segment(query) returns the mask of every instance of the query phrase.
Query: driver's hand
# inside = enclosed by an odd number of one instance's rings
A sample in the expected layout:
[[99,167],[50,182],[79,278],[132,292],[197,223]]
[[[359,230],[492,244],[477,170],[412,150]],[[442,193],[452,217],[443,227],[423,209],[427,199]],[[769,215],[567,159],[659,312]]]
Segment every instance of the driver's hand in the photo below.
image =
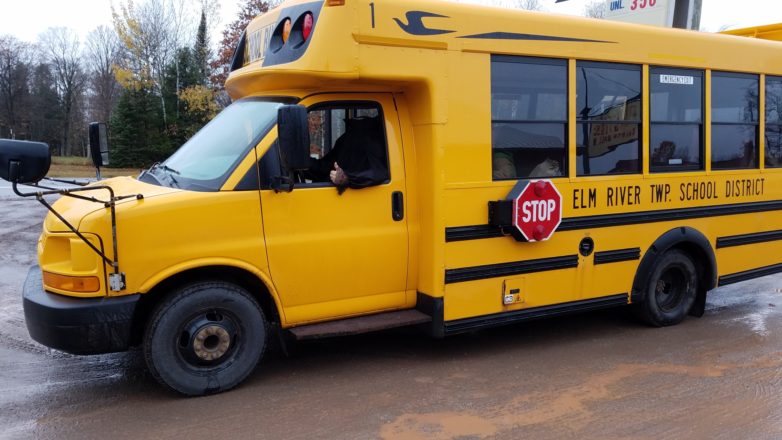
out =
[[337,186],[343,186],[347,185],[348,181],[347,175],[345,173],[339,166],[336,161],[334,164],[334,169],[330,173],[330,180]]

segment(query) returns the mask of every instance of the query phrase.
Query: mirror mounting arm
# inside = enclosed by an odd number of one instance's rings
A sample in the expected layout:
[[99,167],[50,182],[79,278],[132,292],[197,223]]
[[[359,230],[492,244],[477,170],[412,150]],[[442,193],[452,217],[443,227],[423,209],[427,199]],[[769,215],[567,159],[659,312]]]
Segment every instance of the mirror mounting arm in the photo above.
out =
[[[292,192],[294,188],[295,184],[295,179],[289,176],[275,176],[273,179],[272,189],[273,189],[275,193],[284,192],[282,191],[288,192]],[[287,184],[287,189],[282,189],[284,184]]]
[[[117,201],[132,198],[139,200],[144,199],[142,194],[116,197],[111,187],[105,185],[70,189],[56,189],[37,186],[47,190],[29,193],[24,193],[19,190],[17,182],[13,180],[12,185],[13,192],[21,197],[34,197],[96,253],[104,262],[112,267],[113,272],[110,276],[110,287],[112,291],[119,291],[125,289],[125,276],[119,269],[116,213],[115,207]],[[110,209],[113,252],[114,259],[110,258],[92,243],[43,198],[47,195],[60,195],[103,204],[106,208]],[[107,190],[110,196],[108,201],[73,193],[98,190]],[[11,173],[15,173],[15,164],[11,162]]]

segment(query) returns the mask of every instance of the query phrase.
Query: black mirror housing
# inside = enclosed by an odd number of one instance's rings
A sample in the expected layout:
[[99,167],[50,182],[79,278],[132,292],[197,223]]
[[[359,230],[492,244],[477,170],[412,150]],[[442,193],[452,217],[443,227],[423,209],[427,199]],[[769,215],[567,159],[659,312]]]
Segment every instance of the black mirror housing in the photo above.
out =
[[309,128],[307,110],[304,106],[298,105],[284,105],[278,109],[278,136],[282,165],[287,171],[305,170],[310,167],[310,145]]
[[93,165],[98,168],[109,165],[108,132],[107,125],[103,123],[94,122],[89,124],[89,133],[90,155]]
[[25,184],[36,183],[43,179],[49,171],[51,164],[51,158],[48,144],[37,142],[21,141],[5,139],[0,139],[0,178],[13,183]]

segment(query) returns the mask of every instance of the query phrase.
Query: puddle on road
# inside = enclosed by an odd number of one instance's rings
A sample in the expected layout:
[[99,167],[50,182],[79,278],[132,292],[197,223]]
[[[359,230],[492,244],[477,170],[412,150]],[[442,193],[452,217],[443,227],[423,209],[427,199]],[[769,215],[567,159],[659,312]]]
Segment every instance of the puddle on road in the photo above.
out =
[[754,312],[744,316],[734,319],[735,322],[739,322],[746,325],[757,335],[763,337],[767,337],[771,334],[768,328],[768,318],[775,313],[774,307],[768,307],[764,308],[761,306]]
[[747,326],[755,335],[766,338],[772,334],[769,328],[769,322],[771,318],[779,313],[777,309],[780,302],[780,294],[782,294],[782,287],[778,287],[782,282],[782,276],[775,275],[758,279],[751,282],[745,282],[717,289],[709,294],[707,306],[707,313],[722,312],[726,310],[733,312],[738,312],[738,316],[726,320],[726,322],[734,322]]

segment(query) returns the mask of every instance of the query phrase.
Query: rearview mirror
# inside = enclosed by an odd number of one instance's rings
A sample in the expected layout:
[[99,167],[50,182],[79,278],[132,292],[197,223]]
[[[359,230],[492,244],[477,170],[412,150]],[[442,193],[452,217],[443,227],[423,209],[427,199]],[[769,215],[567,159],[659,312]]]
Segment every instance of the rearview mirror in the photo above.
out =
[[305,107],[300,105],[284,105],[278,109],[278,137],[282,166],[289,172],[308,169],[310,166],[310,146],[309,129],[307,111]]
[[90,154],[93,164],[97,168],[109,165],[109,159],[108,138],[107,125],[103,123],[94,122],[89,124],[89,132]]
[[0,139],[0,178],[15,183],[23,184],[36,183],[45,177],[49,170],[51,164],[51,160],[49,147],[46,143]]

